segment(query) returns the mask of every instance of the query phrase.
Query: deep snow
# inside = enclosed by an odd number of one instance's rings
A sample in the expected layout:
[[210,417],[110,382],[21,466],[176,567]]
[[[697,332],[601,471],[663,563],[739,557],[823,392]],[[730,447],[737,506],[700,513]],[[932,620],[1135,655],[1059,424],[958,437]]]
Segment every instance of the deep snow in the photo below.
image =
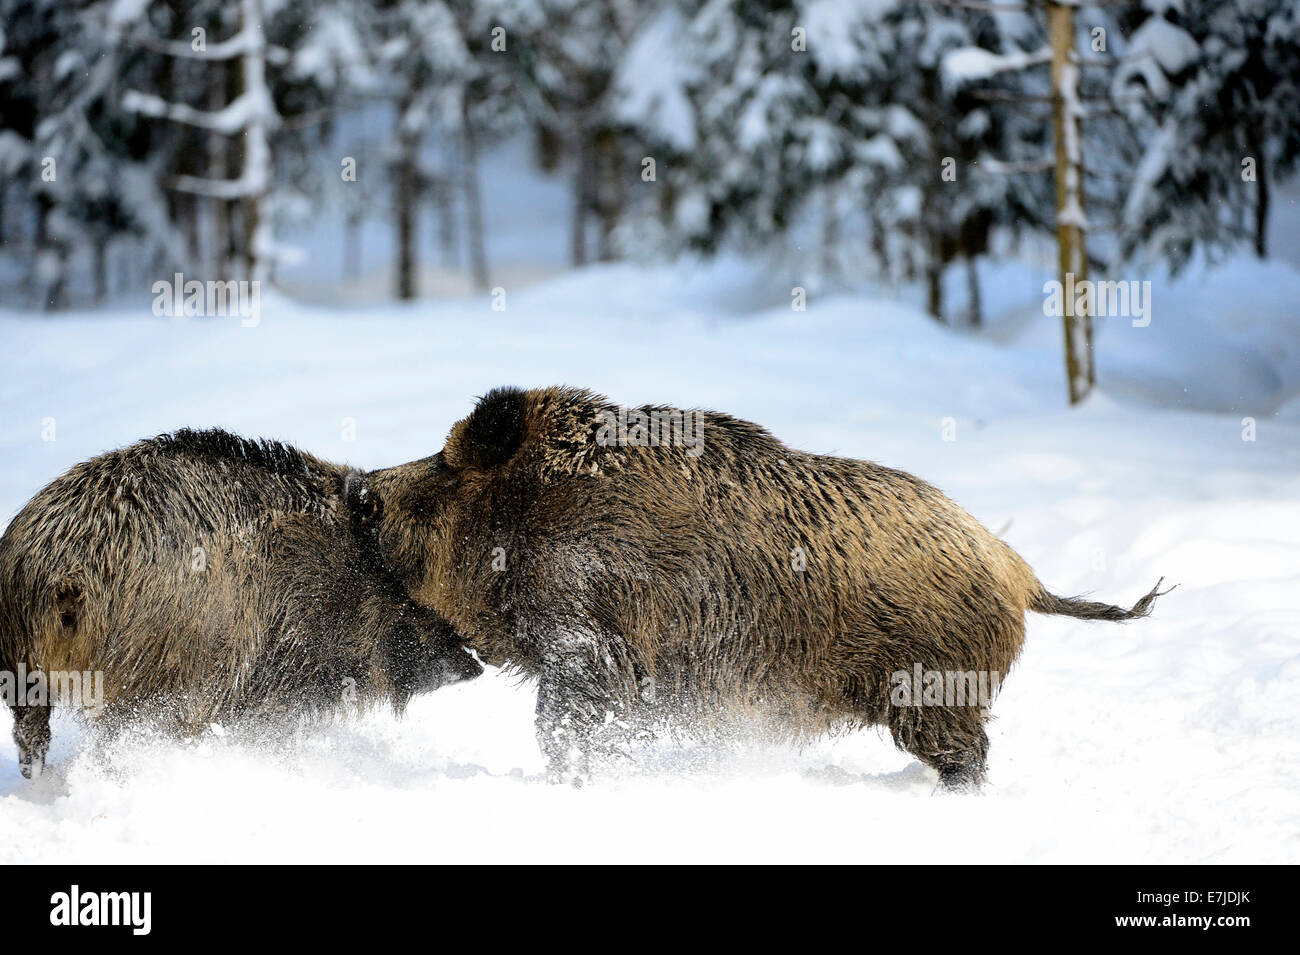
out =
[[[178,426],[217,426],[286,440],[326,457],[372,468],[431,453],[475,397],[498,383],[587,385],[627,404],[650,401],[716,408],[758,421],[799,449],[877,459],[933,481],[1014,545],[1054,590],[1130,604],[1160,576],[1179,584],[1149,619],[1124,626],[1031,616],[1026,650],[994,708],[989,790],[981,797],[932,797],[934,776],[873,731],[797,749],[771,748],[698,762],[666,744],[640,770],[602,777],[583,790],[545,786],[531,729],[533,688],[495,675],[419,699],[400,722],[383,713],[314,730],[280,753],[248,748],[226,738],[129,746],[111,773],[82,751],[83,733],[69,717],[58,718],[51,771],[34,783],[18,776],[8,714],[0,716],[0,861],[426,861],[571,860],[1295,862],[1300,856],[1300,310],[1300,272],[1246,262],[1159,285],[1151,328],[1111,320],[1098,333],[1103,388],[1080,410],[1064,410],[1059,321],[1041,316],[1041,278],[1007,266],[989,277],[995,332],[982,339],[936,328],[903,295],[812,296],[807,313],[791,311],[787,276],[728,261],[704,268],[597,267],[508,292],[506,312],[492,312],[488,297],[341,311],[265,295],[260,326],[246,329],[235,319],[166,321],[141,307],[47,318],[0,312],[0,522],[67,466],[97,452]],[[1255,418],[1257,441],[1242,440],[1245,417]],[[57,440],[41,440],[51,418]]]

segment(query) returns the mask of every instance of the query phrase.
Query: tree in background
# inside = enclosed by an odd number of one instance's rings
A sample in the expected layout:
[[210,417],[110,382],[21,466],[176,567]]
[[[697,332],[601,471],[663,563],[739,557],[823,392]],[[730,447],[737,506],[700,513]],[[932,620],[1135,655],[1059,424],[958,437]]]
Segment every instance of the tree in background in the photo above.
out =
[[1128,24],[1133,31],[1123,66],[1114,77],[1116,99],[1133,99],[1137,90],[1146,95],[1128,111],[1148,144],[1125,200],[1120,238],[1125,255],[1142,253],[1166,259],[1176,271],[1200,248],[1213,254],[1248,237],[1260,258],[1265,256],[1272,181],[1295,171],[1300,155],[1300,8],[1291,0],[1146,0]]
[[[510,38],[500,21],[497,4],[473,0],[448,0],[460,36],[471,58],[471,65],[461,77],[457,133],[451,175],[444,177],[443,197],[458,195],[462,198],[465,243],[472,280],[476,289],[485,290],[490,285],[486,247],[486,231],[479,166],[484,145],[523,128],[526,120],[517,84],[518,74],[508,60],[511,53]],[[441,206],[444,210],[442,235],[444,247],[450,245],[453,231],[450,216],[451,202],[445,197]]]
[[[670,252],[773,249],[807,276],[866,273],[921,283],[930,312],[943,321],[981,321],[978,262],[995,243],[1052,228],[1055,208],[1047,166],[1049,78],[1034,57],[1046,40],[1038,8],[941,0],[653,0],[327,0],[307,6],[268,0],[0,0],[0,170],[0,239],[39,299],[56,307],[84,288],[102,298],[116,273],[185,267],[216,277],[270,272],[277,254],[269,224],[333,213],[347,231],[347,262],[357,262],[361,224],[379,205],[395,236],[394,293],[417,296],[425,209],[445,264],[467,263],[477,288],[489,284],[479,158],[488,144],[521,131],[531,134],[543,169],[564,169],[573,186],[569,245],[573,263]],[[1196,248],[1219,249],[1250,234],[1263,254],[1272,182],[1294,171],[1300,149],[1300,13],[1287,0],[1148,0],[1140,6],[1080,12],[1077,49],[1086,52],[1088,28],[1122,26],[1129,48],[1082,59],[1087,118],[1082,164],[1089,204],[1115,220],[1121,254],[1154,253],[1180,266]],[[958,316],[945,295],[952,265],[966,269],[968,312]],[[980,73],[980,63],[1022,61],[1034,69]],[[357,183],[339,171],[345,156],[355,159]],[[1089,255],[1109,254],[1107,243],[1090,235]],[[1105,82],[1115,102],[1092,106]],[[249,45],[253,20],[264,40]]]
[[[314,220],[324,208],[341,217],[344,229],[342,274],[350,278],[359,277],[361,223],[370,206],[378,204],[384,172],[368,163],[359,169],[360,158],[380,151],[366,133],[340,121],[345,113],[384,99],[375,62],[374,18],[366,15],[368,7],[353,0],[325,0],[309,5],[287,5],[267,24],[273,69],[269,78],[272,99],[281,118],[272,133],[271,144],[276,163],[276,183],[272,213],[279,229]],[[280,249],[282,258],[291,254]]]
[[171,250],[179,244],[174,210],[158,185],[153,163],[170,152],[165,136],[156,136],[118,108],[123,86],[147,77],[155,65],[127,55],[117,40],[116,27],[134,11],[104,3],[23,3],[6,0],[0,5],[4,26],[0,65],[0,100],[3,110],[4,165],[12,179],[16,201],[3,203],[6,214],[14,205],[33,214],[30,233],[4,226],[6,245],[23,247],[32,264],[28,273],[34,295],[47,309],[65,306],[70,278],[78,267],[89,267],[96,298],[108,295],[108,259],[115,241],[131,242],[143,251],[145,259],[174,263]]
[[598,227],[596,258],[607,261],[616,257],[616,233],[625,201],[632,156],[614,109],[613,83],[628,45],[652,5],[626,0],[490,0],[494,23],[502,29],[509,64],[515,71],[515,90],[546,162],[563,157],[570,170],[573,197],[570,225],[570,252],[574,266],[589,261],[589,225],[594,220]]
[[1046,179],[994,171],[994,156],[1013,163],[1021,155],[1041,155],[1045,132],[1013,104],[978,98],[968,85],[947,83],[942,66],[948,52],[979,43],[997,52],[1013,48],[1031,21],[964,9],[913,3],[868,5],[720,0],[666,6],[637,36],[617,85],[616,114],[633,123],[649,150],[666,158],[671,173],[654,212],[667,234],[685,246],[711,253],[730,244],[759,247],[816,221],[824,269],[833,271],[853,223],[860,224],[881,271],[897,279],[924,277],[930,313],[944,321],[944,269],[959,259],[966,263],[971,291],[969,321],[981,320],[975,258],[987,252],[994,228],[1016,231],[1051,220]]
[[[139,40],[168,57],[193,60],[206,64],[230,60],[238,63],[238,94],[225,105],[211,111],[131,88],[123,92],[121,108],[147,117],[174,122],[213,134],[235,138],[241,151],[237,177],[225,178],[182,173],[170,178],[169,186],[180,193],[238,205],[241,211],[242,235],[237,275],[260,282],[269,278],[273,253],[268,199],[275,183],[270,135],[280,122],[268,83],[266,24],[262,0],[240,0],[237,32],[228,39],[216,42]],[[198,240],[191,238],[190,248],[194,253]]]
[[954,321],[944,301],[945,272],[951,264],[962,263],[967,275],[969,325],[983,322],[976,260],[989,252],[995,229],[1010,237],[1050,227],[1053,220],[1050,178],[1043,159],[1049,139],[1047,122],[1024,103],[1046,92],[1046,74],[1035,70],[953,76],[953,56],[964,50],[984,50],[989,60],[1015,63],[1034,59],[1044,43],[1042,25],[1031,16],[934,4],[899,4],[886,15],[881,30],[869,32],[880,68],[869,85],[894,117],[905,115],[915,122],[891,123],[906,132],[894,141],[907,162],[887,186],[917,196],[914,217],[899,223],[896,202],[886,223],[913,236],[920,248],[919,265],[910,272],[923,275],[929,313],[941,321]]

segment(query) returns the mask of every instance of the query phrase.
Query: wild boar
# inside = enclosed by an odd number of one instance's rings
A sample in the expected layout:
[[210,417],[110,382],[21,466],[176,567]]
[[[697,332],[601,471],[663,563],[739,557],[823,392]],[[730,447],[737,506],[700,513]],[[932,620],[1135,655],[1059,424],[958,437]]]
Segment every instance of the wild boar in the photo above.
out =
[[[876,724],[888,727],[896,744],[937,771],[944,788],[977,787],[985,776],[989,698],[1021,652],[1027,611],[1122,621],[1147,615],[1159,590],[1148,592],[1132,609],[1051,595],[1017,553],[934,487],[909,474],[870,462],[798,452],[755,424],[723,414],[647,406],[629,411],[585,390],[500,388],[483,397],[434,456],[370,475],[380,502],[379,548],[417,601],[443,614],[488,662],[505,664],[539,681],[536,729],[552,778],[581,780],[612,729],[652,722],[709,727],[749,723],[793,738]],[[975,681],[967,700],[929,693],[936,673],[944,690]]]
[[5,674],[22,774],[39,774],[49,747],[49,708],[79,673],[101,689],[103,699],[76,699],[109,725],[144,715],[187,734],[216,721],[283,719],[342,706],[387,701],[399,711],[413,694],[476,676],[482,669],[443,618],[412,601],[376,553],[365,475],[276,442],[249,440],[218,430],[183,430],[133,444],[77,465],[39,492],[16,516],[0,538],[0,672]]

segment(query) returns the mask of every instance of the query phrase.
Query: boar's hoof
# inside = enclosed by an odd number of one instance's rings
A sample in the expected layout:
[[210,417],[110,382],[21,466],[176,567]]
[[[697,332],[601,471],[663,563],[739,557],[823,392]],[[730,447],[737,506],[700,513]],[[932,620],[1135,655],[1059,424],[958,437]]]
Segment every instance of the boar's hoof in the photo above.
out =
[[576,789],[582,788],[587,783],[587,774],[580,770],[570,768],[566,769],[550,768],[546,775],[547,783],[553,785],[570,785]]

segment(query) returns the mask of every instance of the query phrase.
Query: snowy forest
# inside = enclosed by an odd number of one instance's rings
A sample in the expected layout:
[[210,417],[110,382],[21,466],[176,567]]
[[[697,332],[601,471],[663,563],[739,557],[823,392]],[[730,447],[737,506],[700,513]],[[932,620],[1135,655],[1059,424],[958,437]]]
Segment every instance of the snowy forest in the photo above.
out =
[[[276,440],[366,474],[439,457],[451,429],[497,386],[587,388],[617,405],[716,410],[759,425],[791,450],[896,467],[933,485],[1019,554],[1051,593],[1131,608],[1158,578],[1173,586],[1147,618],[1120,625],[1027,613],[1024,647],[992,710],[984,795],[930,799],[939,777],[877,729],[731,749],[666,738],[635,740],[633,757],[578,790],[550,785],[534,728],[539,684],[488,664],[482,677],[416,696],[400,719],[385,708],[324,720],[279,746],[254,745],[219,723],[181,740],[125,732],[96,749],[94,727],[58,708],[44,776],[23,778],[9,708],[0,705],[0,861],[648,861],[1295,863],[1300,787],[1300,2],[1290,0],[0,0],[0,533],[49,482],[98,454],[185,427]],[[649,499],[643,526],[667,534],[688,519]]]
[[[209,278],[258,276],[272,281],[296,248],[283,238],[303,229],[343,229],[342,275],[361,269],[363,224],[386,222],[390,295],[418,298],[423,257],[462,268],[480,290],[495,283],[483,194],[498,189],[481,158],[505,139],[526,139],[534,166],[569,182],[565,253],[572,265],[794,243],[815,248],[819,273],[923,282],[928,312],[942,322],[979,324],[983,316],[974,261],[1056,227],[1048,25],[1044,4],[945,0],[812,0],[795,4],[754,0],[367,0],[195,2],[184,0],[4,0],[0,45],[0,239],[4,300],[55,309],[98,301],[172,270]],[[1300,11],[1290,0],[1136,0],[1077,7],[1071,64],[1089,258],[1101,272],[1153,258],[1178,268],[1200,252],[1212,257],[1244,242],[1265,257],[1274,183],[1291,176],[1300,153]],[[963,310],[944,299],[948,270],[971,270]]]

